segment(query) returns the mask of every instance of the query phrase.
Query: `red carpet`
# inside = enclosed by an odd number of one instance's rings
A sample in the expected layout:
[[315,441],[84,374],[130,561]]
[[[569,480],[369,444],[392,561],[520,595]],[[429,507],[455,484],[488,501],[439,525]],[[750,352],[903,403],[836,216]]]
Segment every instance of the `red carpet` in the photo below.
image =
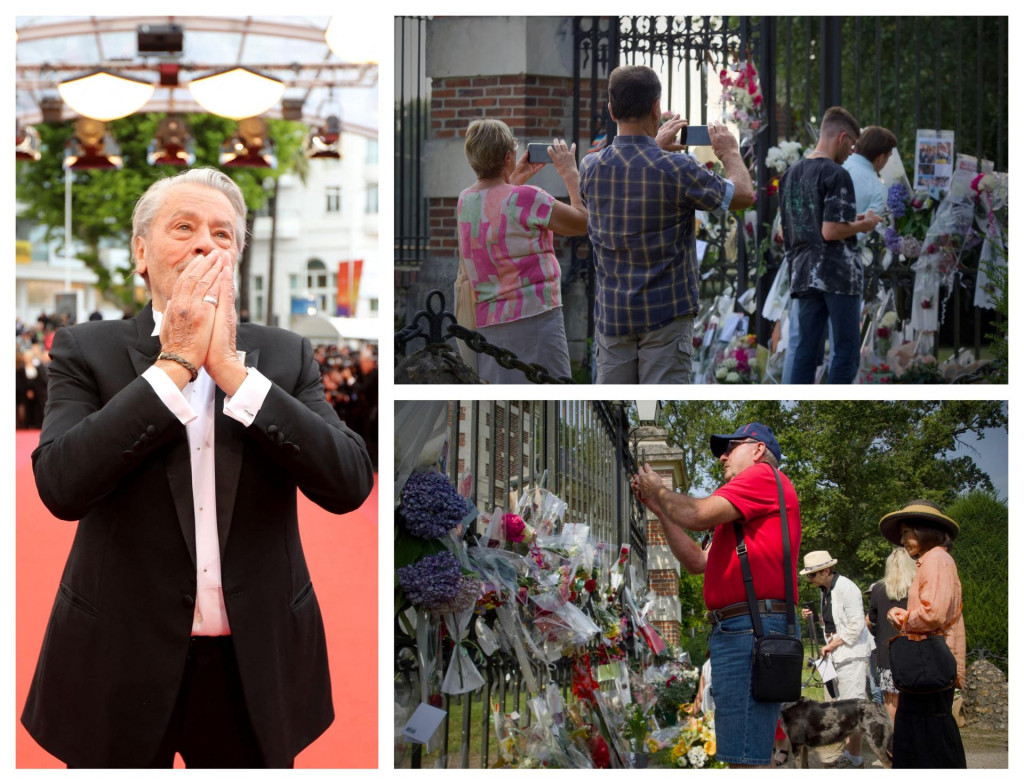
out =
[[[322,511],[299,494],[299,522],[304,548],[326,627],[336,718],[332,726],[296,759],[296,768],[376,768],[378,763],[377,544],[377,486],[363,507],[340,518]],[[75,524],[57,520],[45,508],[37,496],[29,458],[38,441],[39,431],[16,431],[16,546],[17,550],[16,599],[16,714],[20,717],[54,597],[75,530]],[[18,722],[16,744],[16,768],[57,768],[65,766],[38,746]]]

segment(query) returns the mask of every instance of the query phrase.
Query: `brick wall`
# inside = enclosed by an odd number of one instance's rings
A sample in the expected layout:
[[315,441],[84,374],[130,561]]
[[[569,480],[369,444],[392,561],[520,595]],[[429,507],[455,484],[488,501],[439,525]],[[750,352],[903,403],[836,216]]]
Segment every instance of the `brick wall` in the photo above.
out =
[[[442,77],[433,79],[431,97],[431,137],[435,139],[462,138],[471,120],[485,117],[496,118],[506,122],[516,137],[571,137],[573,130],[573,81],[571,77],[562,77],[518,74],[514,75]],[[456,212],[458,197],[431,197],[429,210],[430,254],[441,256],[457,256],[458,248]],[[580,106],[580,147],[586,149],[590,143],[590,81],[585,79],[581,85]],[[564,240],[556,237],[554,251],[561,259]],[[605,82],[599,84],[599,96],[606,96]]]
[[680,643],[680,624],[675,621],[652,621],[652,625],[667,644],[676,645]]

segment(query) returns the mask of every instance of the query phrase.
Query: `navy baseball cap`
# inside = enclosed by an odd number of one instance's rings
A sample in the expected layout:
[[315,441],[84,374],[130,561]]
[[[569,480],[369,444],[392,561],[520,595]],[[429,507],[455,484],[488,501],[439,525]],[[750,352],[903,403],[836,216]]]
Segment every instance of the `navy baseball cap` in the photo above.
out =
[[769,427],[758,422],[753,422],[738,429],[735,433],[726,435],[722,434],[715,434],[710,436],[710,447],[715,457],[719,458],[728,447],[728,441],[735,440],[752,439],[764,443],[767,448],[780,462],[782,458],[781,449],[773,432]]

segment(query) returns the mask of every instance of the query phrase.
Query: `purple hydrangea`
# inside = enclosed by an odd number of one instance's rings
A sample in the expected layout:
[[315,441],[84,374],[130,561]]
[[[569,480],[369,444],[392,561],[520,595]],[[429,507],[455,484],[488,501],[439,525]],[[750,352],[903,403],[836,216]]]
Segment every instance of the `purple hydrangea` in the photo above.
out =
[[887,248],[894,253],[900,253],[902,237],[896,229],[890,227],[885,229],[884,242]]
[[889,188],[887,200],[887,205],[895,219],[902,218],[906,213],[911,194],[908,188],[901,182],[896,182]]
[[922,247],[921,241],[911,236],[907,236],[902,238],[900,250],[903,255],[908,259],[916,259],[921,255]]
[[401,502],[398,510],[404,519],[406,530],[415,536],[426,539],[435,539],[445,536],[448,531],[460,523],[467,513],[466,503],[444,475],[436,472],[419,472],[411,475],[402,491]]
[[448,605],[458,596],[462,581],[461,569],[458,562],[452,553],[446,550],[436,554],[426,556],[405,567],[401,567],[397,571],[399,582],[406,596],[413,605],[428,610]]
[[458,591],[453,599],[446,603],[434,606],[431,611],[435,614],[450,613],[459,613],[474,608],[483,588],[483,582],[476,578],[468,575],[461,575]]

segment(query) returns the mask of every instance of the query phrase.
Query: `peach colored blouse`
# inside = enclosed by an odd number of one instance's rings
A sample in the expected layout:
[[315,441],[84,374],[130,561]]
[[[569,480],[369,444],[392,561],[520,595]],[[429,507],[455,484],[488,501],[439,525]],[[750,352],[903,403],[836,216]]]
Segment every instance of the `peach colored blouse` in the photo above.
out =
[[[917,574],[910,588],[907,609],[894,608],[889,612],[897,630],[907,631],[910,638],[919,640],[938,629],[944,627],[957,615],[962,603],[962,591],[955,562],[944,547],[934,547],[917,560]],[[965,673],[966,641],[964,620],[961,613],[955,623],[943,633],[957,662],[958,678],[957,685],[962,687]]]

